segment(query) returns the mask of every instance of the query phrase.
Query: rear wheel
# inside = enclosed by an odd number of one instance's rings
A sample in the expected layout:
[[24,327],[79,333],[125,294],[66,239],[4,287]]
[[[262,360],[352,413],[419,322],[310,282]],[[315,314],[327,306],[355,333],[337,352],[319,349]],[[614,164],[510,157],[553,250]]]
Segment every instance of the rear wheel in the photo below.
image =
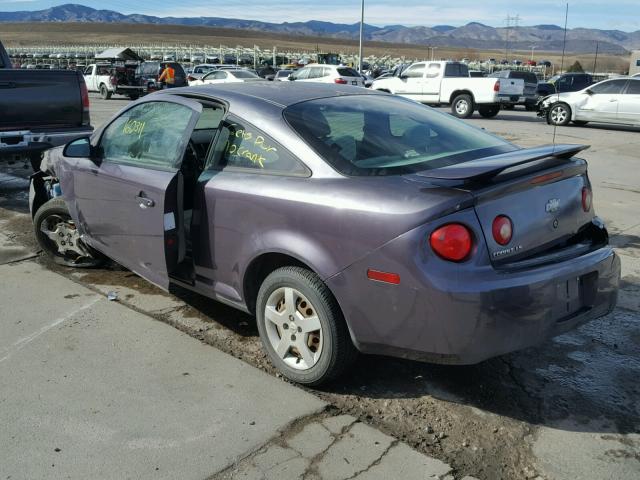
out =
[[478,111],[481,116],[487,118],[492,118],[496,116],[499,112],[500,111],[500,107],[496,105],[491,105],[493,106],[488,106],[480,107]]
[[357,354],[338,304],[327,287],[316,274],[306,269],[298,267],[284,267],[274,271],[265,279],[259,291],[256,304],[257,322],[262,343],[274,366],[288,379],[301,384],[313,386],[328,382],[341,374],[351,365]]
[[459,118],[468,118],[472,116],[474,109],[474,104],[473,100],[471,96],[467,94],[460,94],[454,98],[452,103],[451,110],[453,115]]
[[100,94],[103,99],[107,100],[111,98],[112,92],[111,92],[107,89],[106,85],[102,84],[100,87]]
[[57,263],[64,266],[84,268],[95,267],[103,263],[104,257],[100,254],[86,245],[81,239],[76,227],[62,198],[53,198],[45,203],[39,208],[34,217],[34,226],[36,239],[43,250]]
[[571,109],[567,104],[563,103],[557,103],[551,106],[547,114],[547,122],[552,125],[563,126],[567,125],[571,120]]

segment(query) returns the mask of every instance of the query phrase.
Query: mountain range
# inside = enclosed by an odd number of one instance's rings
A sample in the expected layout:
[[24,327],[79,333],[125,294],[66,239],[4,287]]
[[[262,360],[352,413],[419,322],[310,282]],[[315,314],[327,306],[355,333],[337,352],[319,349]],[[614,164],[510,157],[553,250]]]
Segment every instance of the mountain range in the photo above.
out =
[[[0,22],[82,22],[185,25],[250,30],[291,35],[356,39],[359,34],[359,23],[345,24],[317,21],[272,23],[259,21],[214,17],[161,17],[138,14],[126,15],[112,10],[99,10],[76,4],[66,4],[38,11],[0,12]],[[507,47],[511,49],[528,50],[534,47],[540,51],[561,51],[563,46],[564,30],[556,25],[523,26],[515,28],[493,27],[476,22],[472,22],[462,26],[438,25],[433,27],[393,25],[381,27],[365,24],[364,32],[366,40],[420,45],[482,49],[503,49]],[[600,53],[624,54],[633,49],[640,49],[640,31],[630,32],[581,28],[567,30],[566,51],[574,53],[593,53],[597,43]]]

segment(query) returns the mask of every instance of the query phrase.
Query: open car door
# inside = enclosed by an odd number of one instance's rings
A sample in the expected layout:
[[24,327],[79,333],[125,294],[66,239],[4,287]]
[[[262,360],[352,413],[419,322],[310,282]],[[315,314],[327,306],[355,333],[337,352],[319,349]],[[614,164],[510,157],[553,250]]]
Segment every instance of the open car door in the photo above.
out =
[[84,241],[122,265],[166,290],[169,285],[169,273],[180,262],[185,250],[182,220],[182,176],[180,170],[191,135],[202,111],[202,105],[198,102],[173,95],[162,95],[134,105],[112,121],[95,142],[100,159],[73,159],[74,164],[62,169],[61,186],[72,215],[79,226]]

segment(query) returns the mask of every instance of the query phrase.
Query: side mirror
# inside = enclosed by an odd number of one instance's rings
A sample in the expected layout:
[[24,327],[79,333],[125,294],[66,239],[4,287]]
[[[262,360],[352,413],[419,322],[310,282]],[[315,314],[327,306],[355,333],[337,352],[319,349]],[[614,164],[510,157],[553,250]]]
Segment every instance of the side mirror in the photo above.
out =
[[295,76],[292,74],[291,74],[287,77],[289,81],[295,81]]
[[588,87],[585,91],[586,94],[590,96],[595,94],[595,92],[589,88]]
[[90,137],[82,137],[71,142],[66,145],[63,151],[63,156],[70,158],[87,158],[97,164],[100,164],[100,156],[99,148],[92,146],[90,142]]

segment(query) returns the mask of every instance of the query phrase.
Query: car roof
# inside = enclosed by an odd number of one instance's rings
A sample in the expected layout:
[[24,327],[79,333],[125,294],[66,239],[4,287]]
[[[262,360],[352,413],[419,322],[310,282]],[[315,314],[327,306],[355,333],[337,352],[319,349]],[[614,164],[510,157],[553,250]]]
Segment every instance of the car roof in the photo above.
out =
[[294,104],[315,99],[338,96],[355,95],[387,95],[384,93],[347,85],[332,84],[315,82],[266,82],[214,84],[201,85],[193,87],[176,88],[161,91],[160,94],[171,94],[215,97],[239,108],[258,109],[259,107],[276,106],[282,109]]

